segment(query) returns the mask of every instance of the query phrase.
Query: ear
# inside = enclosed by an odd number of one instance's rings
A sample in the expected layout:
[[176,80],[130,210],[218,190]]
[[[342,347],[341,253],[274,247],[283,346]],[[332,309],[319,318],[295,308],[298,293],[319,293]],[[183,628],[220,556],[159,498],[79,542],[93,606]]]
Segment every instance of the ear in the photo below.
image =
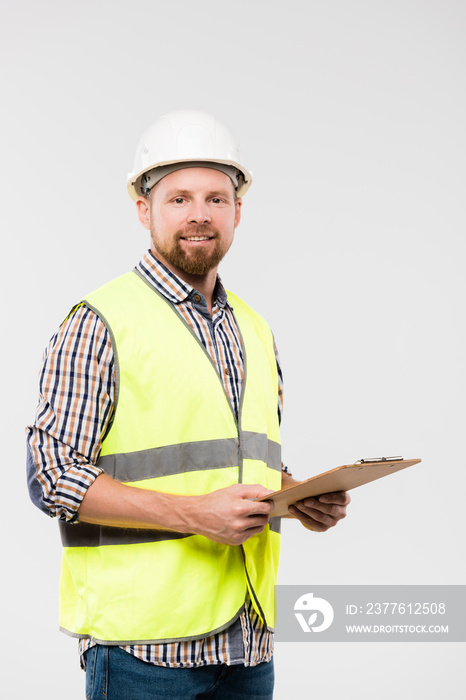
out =
[[137,209],[138,217],[141,224],[148,230],[150,229],[150,203],[148,198],[140,196],[135,200]]
[[238,198],[235,202],[235,215],[234,228],[236,229],[240,222],[241,216],[242,199]]

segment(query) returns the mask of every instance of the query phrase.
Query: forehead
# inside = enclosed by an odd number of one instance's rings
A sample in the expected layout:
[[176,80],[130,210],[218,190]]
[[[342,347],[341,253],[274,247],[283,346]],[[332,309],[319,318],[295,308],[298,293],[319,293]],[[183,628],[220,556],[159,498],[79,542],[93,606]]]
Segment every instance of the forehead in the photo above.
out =
[[231,179],[224,173],[216,169],[204,167],[194,167],[192,168],[185,168],[172,172],[157,183],[153,189],[161,194],[165,194],[173,190],[181,190],[193,192],[218,192],[223,191],[230,194],[234,194],[234,187]]

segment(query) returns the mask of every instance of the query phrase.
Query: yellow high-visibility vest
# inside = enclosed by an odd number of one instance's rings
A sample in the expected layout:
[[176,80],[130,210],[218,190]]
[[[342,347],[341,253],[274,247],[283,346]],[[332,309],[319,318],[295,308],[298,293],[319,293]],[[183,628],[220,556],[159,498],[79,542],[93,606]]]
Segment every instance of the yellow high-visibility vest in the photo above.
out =
[[[265,321],[239,298],[227,293],[243,339],[245,371],[238,423],[216,369],[201,343],[173,306],[133,270],[92,293],[83,301],[101,317],[111,334],[117,373],[114,422],[104,440],[98,465],[110,476],[130,486],[175,494],[202,495],[236,483],[261,484],[276,491],[281,485],[280,441],[277,408],[277,371],[272,334]],[[203,536],[164,531],[115,528],[84,524],[60,524],[64,548],[60,586],[60,626],[64,632],[108,643],[152,643],[201,638],[228,627],[239,616],[248,590],[258,614],[270,629],[274,626],[274,591],[279,555],[279,519],[272,519],[263,531],[239,547],[216,543]]]

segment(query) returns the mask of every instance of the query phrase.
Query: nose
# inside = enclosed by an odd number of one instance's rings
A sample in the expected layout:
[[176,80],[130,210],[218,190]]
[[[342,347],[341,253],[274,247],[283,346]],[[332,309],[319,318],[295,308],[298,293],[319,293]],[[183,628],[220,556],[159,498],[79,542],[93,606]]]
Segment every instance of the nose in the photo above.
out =
[[211,217],[208,205],[204,200],[193,201],[188,214],[188,223],[194,223],[199,225],[209,223],[211,222]]

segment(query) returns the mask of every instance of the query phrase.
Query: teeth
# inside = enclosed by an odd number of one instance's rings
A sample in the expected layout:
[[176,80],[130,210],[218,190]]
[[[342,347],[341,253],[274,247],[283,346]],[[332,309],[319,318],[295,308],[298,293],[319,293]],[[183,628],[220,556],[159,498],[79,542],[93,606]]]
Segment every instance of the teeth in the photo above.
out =
[[191,241],[200,241],[209,240],[209,237],[207,236],[196,237],[192,236],[193,237],[186,237],[186,240]]

